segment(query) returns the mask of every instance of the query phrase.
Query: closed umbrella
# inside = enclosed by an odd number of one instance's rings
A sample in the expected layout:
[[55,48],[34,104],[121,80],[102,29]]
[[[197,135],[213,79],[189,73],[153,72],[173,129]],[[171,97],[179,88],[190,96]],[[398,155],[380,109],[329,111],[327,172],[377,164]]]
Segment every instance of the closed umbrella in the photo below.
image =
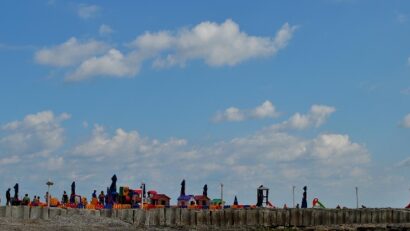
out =
[[181,183],[181,189],[180,193],[181,197],[183,195],[185,195],[185,181],[184,179]]

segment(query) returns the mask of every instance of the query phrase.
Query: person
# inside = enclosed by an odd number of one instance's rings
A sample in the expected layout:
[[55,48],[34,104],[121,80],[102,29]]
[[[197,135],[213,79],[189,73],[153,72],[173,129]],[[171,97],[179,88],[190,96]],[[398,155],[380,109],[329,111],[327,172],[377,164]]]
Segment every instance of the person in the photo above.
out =
[[24,196],[22,201],[22,205],[29,205],[30,201],[30,197],[29,199],[28,194],[24,194],[26,195]]
[[99,202],[96,194],[96,190],[94,190],[92,194],[91,204],[93,205],[97,205]]
[[45,202],[48,203],[49,195],[49,194],[47,191],[44,197],[45,198]]
[[96,191],[95,189],[92,194],[92,198],[97,198]]
[[99,196],[99,203],[102,205],[104,205],[104,200],[105,198],[104,191],[101,191],[100,195]]
[[6,205],[9,206],[11,201],[11,199],[10,190],[12,189],[8,188],[8,190],[6,192]]
[[65,190],[62,197],[62,202],[63,204],[67,204],[68,202],[68,196]]

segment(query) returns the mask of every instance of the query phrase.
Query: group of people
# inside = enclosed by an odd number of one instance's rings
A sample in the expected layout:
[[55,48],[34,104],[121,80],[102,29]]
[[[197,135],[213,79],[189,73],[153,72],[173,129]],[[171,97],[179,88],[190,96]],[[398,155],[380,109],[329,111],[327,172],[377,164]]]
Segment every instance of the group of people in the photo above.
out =
[[[30,205],[28,204],[34,205],[38,205],[41,203],[40,198],[40,196],[35,195],[32,201],[27,193],[20,202],[21,205]],[[107,201],[107,198],[103,190],[98,196],[97,198],[96,189],[92,194],[92,202],[94,203],[98,203],[102,205],[105,205]],[[8,206],[12,205],[12,200],[11,193],[10,194],[11,189],[9,187],[6,192],[6,205]],[[72,202],[73,204],[73,201],[69,201],[69,198],[66,192],[67,191],[64,191],[62,196],[61,201],[62,204],[66,204]],[[47,191],[44,197],[45,201],[45,203],[49,203],[48,202],[49,197],[50,197],[48,192]],[[0,198],[0,202],[1,204],[1,200]]]
[[104,190],[103,192],[102,190],[98,196],[97,198],[97,192],[95,189],[92,194],[92,197],[91,204],[97,205],[96,204],[104,205],[107,204],[108,200],[108,197],[104,194]]

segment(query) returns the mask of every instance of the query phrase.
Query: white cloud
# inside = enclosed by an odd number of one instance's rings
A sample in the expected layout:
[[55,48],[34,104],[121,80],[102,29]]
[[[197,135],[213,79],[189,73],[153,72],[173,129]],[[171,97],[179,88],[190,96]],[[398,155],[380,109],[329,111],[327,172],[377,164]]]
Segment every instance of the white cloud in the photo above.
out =
[[133,131],[127,132],[120,128],[116,130],[114,135],[111,137],[107,134],[102,126],[95,125],[92,135],[88,141],[75,147],[72,152],[73,154],[83,156],[97,156],[101,158],[121,156],[124,158],[133,158],[142,157],[146,155],[154,155],[162,152],[165,150],[170,150],[177,147],[186,145],[186,140],[180,139],[171,139],[166,142],[161,142],[154,139],[152,140],[146,137],[141,137],[137,131]]
[[276,110],[275,106],[269,101],[267,99],[265,102],[253,109],[246,109],[242,110],[235,107],[230,107],[221,112],[217,112],[213,118],[213,121],[218,122],[226,121],[235,122],[242,121],[248,119],[254,118],[257,119],[272,118],[276,118],[279,114]]
[[7,165],[19,163],[21,160],[19,156],[15,155],[11,156],[3,158],[0,159],[0,165]]
[[100,57],[94,57],[84,61],[74,72],[67,75],[65,80],[72,81],[78,81],[88,79],[97,76],[109,76],[121,78],[122,77],[128,77],[136,75],[139,71],[139,67],[138,60],[133,59],[132,56],[125,56],[119,51],[115,49],[111,49],[104,55]]
[[403,160],[398,163],[398,166],[401,167],[410,167],[410,157],[408,158]]
[[209,66],[220,66],[227,65],[232,66],[249,59],[253,58],[270,56],[274,55],[280,50],[286,47],[289,41],[292,37],[296,27],[285,23],[277,33],[275,37],[260,37],[247,35],[245,32],[240,31],[239,25],[229,19],[220,24],[212,22],[203,22],[190,29],[184,29],[175,34],[165,31],[154,33],[149,32],[137,38],[132,44],[138,49],[144,51],[148,50],[156,54],[154,66],[162,67],[176,65],[184,65],[186,61],[194,59],[203,59]]
[[95,5],[82,4],[78,5],[77,13],[79,17],[84,18],[82,19],[87,19],[95,17],[99,13],[101,9],[100,7],[96,5]]
[[410,114],[407,114],[403,119],[401,123],[403,127],[408,128],[410,128]]
[[65,67],[72,66],[78,64],[87,59],[95,55],[101,54],[107,51],[109,47],[107,44],[93,40],[82,42],[78,41],[74,36],[62,44],[55,46],[41,49],[35,53],[35,58],[36,62],[40,64],[53,66],[60,67]]
[[99,27],[99,34],[103,36],[108,35],[114,32],[112,28],[109,25],[103,24]]
[[[274,56],[280,50],[285,48],[292,37],[296,27],[285,23],[278,31],[274,37],[251,36],[240,30],[238,24],[229,19],[220,24],[212,22],[203,22],[192,28],[182,29],[175,32],[166,31],[148,32],[139,36],[127,46],[127,51],[121,51],[104,43],[92,40],[87,42],[78,42],[76,38],[71,38],[66,42],[60,45],[48,48],[44,48],[36,52],[35,59],[39,64],[61,67],[75,66],[74,71],[65,76],[67,80],[83,80],[98,76],[111,77],[132,77],[138,74],[142,62],[146,60],[153,60],[152,66],[163,67],[177,65],[183,66],[189,60],[204,60],[209,66],[233,66],[250,59],[254,58]],[[98,6],[82,5],[81,11],[84,18],[89,18],[98,10]],[[109,25],[102,24],[98,30],[102,36],[113,32]]]
[[266,118],[271,117],[269,118],[274,118],[278,116],[278,112],[276,111],[275,107],[271,102],[267,100],[261,105],[257,107],[252,111],[252,115],[257,118]]
[[370,156],[368,152],[365,147],[359,144],[351,142],[351,141],[348,135],[334,134],[324,134],[320,135],[312,141],[312,156],[316,158],[325,164],[330,164],[333,166],[341,165],[358,164],[362,164],[370,162]]
[[245,119],[245,116],[238,108],[234,107],[230,107],[228,108],[222,112],[218,112],[214,117],[214,121],[216,122],[227,121],[241,121]]
[[[223,181],[226,186],[226,198],[232,198],[237,192],[246,203],[253,203],[255,191],[247,189],[263,184],[273,185],[278,189],[272,199],[276,202],[286,200],[288,195],[285,188],[291,185],[306,185],[334,189],[336,184],[342,184],[346,187],[350,187],[362,179],[366,181],[367,165],[371,158],[365,146],[354,141],[346,134],[317,134],[312,137],[290,134],[286,130],[268,129],[261,129],[255,133],[207,144],[188,145],[187,140],[171,138],[162,140],[147,137],[136,131],[119,128],[111,132],[96,124],[89,137],[66,149],[56,151],[61,145],[57,138],[57,145],[44,144],[45,141],[35,142],[28,142],[27,154],[37,150],[36,144],[41,144],[43,150],[50,150],[54,155],[29,159],[9,151],[0,153],[10,153],[0,158],[1,179],[10,179],[10,176],[22,177],[30,170],[32,182],[43,182],[51,175],[54,181],[59,183],[58,190],[66,190],[73,179],[78,180],[80,193],[88,193],[93,189],[106,189],[101,185],[110,185],[109,177],[115,172],[119,178],[118,185],[128,185],[135,188],[141,181],[147,182],[150,188],[166,193],[175,199],[180,179],[187,178],[187,191],[199,194],[204,183],[209,184],[211,197],[218,196],[218,184]],[[30,134],[30,137],[44,135],[46,141],[56,136],[62,138],[61,122],[69,118],[68,114],[55,115],[51,112],[44,112],[30,115],[22,120],[5,124],[1,129],[9,135],[16,133]],[[310,114],[317,115],[329,110],[312,107]],[[323,119],[312,120],[312,125],[323,123]],[[57,129],[53,136],[46,134]],[[251,108],[249,115],[257,110]],[[263,108],[265,103],[255,108]],[[38,134],[32,130],[42,130]],[[35,170],[40,168],[45,170],[40,172]],[[29,170],[22,168],[27,165]]]
[[64,139],[64,130],[61,126],[61,122],[62,122],[70,118],[70,114],[64,113],[57,116],[56,117],[52,111],[45,111],[35,114],[29,114],[22,120],[8,123],[2,126],[2,131],[5,135],[0,140],[0,149],[7,153],[11,153],[17,155],[22,155],[26,154],[37,155],[35,154],[47,155],[54,151],[63,145]]
[[325,123],[329,116],[337,110],[333,107],[324,105],[312,105],[309,112],[306,114],[295,113],[292,117],[280,124],[272,126],[272,129],[294,129],[301,130],[314,126],[314,127],[318,127]]

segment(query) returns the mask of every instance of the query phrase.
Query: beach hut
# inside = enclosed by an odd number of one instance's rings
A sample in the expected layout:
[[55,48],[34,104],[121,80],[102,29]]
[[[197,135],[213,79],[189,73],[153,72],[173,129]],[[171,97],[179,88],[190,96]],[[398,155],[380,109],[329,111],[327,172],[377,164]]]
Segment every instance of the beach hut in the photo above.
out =
[[151,204],[154,205],[160,205],[169,206],[170,204],[170,197],[166,196],[168,195],[162,194],[155,194],[150,197],[151,201]]
[[202,195],[198,195],[194,196],[194,198],[196,202],[197,205],[205,206],[209,206],[210,204],[210,198],[206,197],[208,196]]
[[195,205],[196,202],[194,196],[192,195],[180,195],[177,200],[178,200],[178,204],[176,204],[180,207],[183,207],[191,205]]

